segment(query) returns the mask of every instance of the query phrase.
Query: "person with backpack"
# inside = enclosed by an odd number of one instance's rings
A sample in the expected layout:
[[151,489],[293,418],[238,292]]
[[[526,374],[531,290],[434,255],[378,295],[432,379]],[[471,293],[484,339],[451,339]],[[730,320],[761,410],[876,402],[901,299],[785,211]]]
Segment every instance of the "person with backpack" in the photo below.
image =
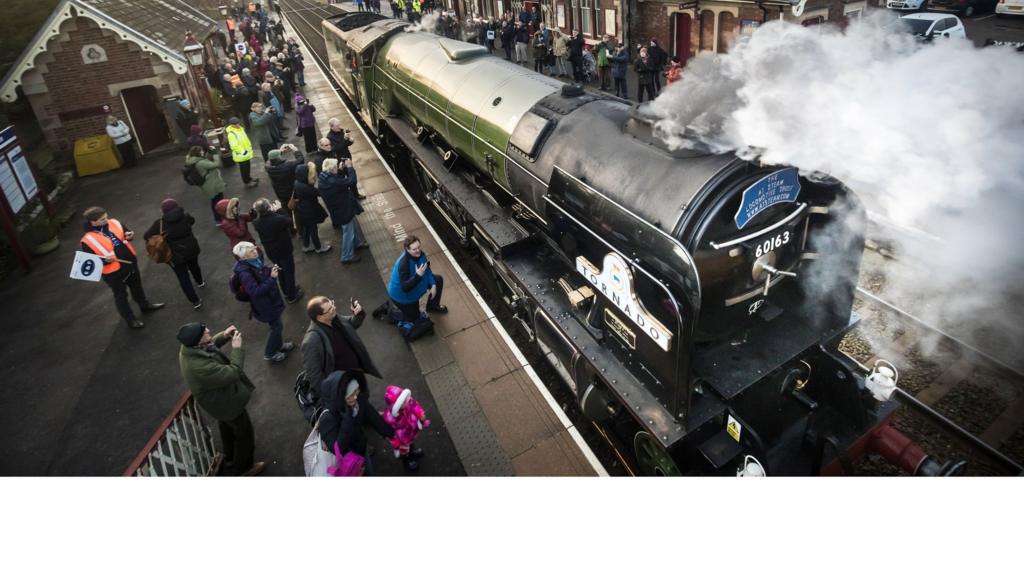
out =
[[199,287],[204,287],[205,283],[198,260],[200,246],[192,231],[195,220],[193,216],[185,212],[173,198],[166,198],[160,205],[162,217],[156,220],[143,235],[148,250],[152,238],[162,237],[161,241],[169,251],[169,259],[158,263],[167,263],[173,270],[186,297],[192,304],[194,309],[199,309],[202,305],[202,301],[196,293],[189,276],[193,278]]
[[258,185],[259,178],[252,179],[251,174],[251,161],[253,157],[253,150],[251,142],[243,127],[241,125],[241,121],[236,117],[229,118],[229,124],[225,129],[227,140],[232,153],[232,159],[235,164],[239,166],[239,171],[244,184],[248,187],[254,187]]
[[240,203],[238,197],[220,200],[215,206],[215,210],[222,218],[220,229],[228,239],[232,249],[240,242],[254,243],[254,240],[248,228],[248,223],[254,219],[253,211],[245,212],[240,212]]
[[280,266],[266,266],[258,248],[252,242],[239,242],[232,250],[236,260],[229,286],[236,299],[250,304],[250,318],[268,325],[269,330],[265,346],[264,359],[271,362],[282,362],[294,347],[294,343],[283,340],[283,325],[281,317],[285,307],[277,281],[280,271]]
[[321,244],[318,229],[318,225],[326,220],[328,214],[321,205],[319,193],[314,186],[316,182],[316,170],[313,161],[295,168],[294,196],[296,201],[294,211],[296,223],[301,231],[303,239],[303,253],[313,252],[322,253],[328,252],[331,248],[330,244]]
[[315,296],[308,300],[306,309],[310,322],[304,335],[301,346],[305,376],[312,390],[320,391],[323,380],[331,373],[339,370],[353,374],[363,387],[367,386],[366,374],[382,378],[367,349],[356,331],[362,324],[366,315],[358,301],[353,298],[349,302],[350,316],[339,315],[334,300],[325,296]]
[[[181,345],[179,352],[179,365],[182,377],[200,407],[217,421],[221,437],[226,473],[230,475],[251,476],[260,474],[265,468],[265,462],[254,462],[255,441],[253,427],[246,408],[255,387],[244,371],[244,351],[241,333],[233,326],[229,326],[222,332],[212,335],[202,322],[193,322],[181,326],[176,335]],[[229,342],[232,347],[229,357],[218,349]]]
[[194,145],[189,151],[185,159],[183,173],[185,181],[191,185],[199,187],[210,202],[211,211],[217,226],[221,226],[222,216],[216,211],[216,206],[223,198],[226,186],[221,174],[222,161],[219,152],[216,148],[203,148]]
[[415,324],[421,320],[419,301],[426,293],[428,296],[426,312],[447,313],[447,307],[440,303],[443,289],[443,277],[432,273],[427,255],[422,251],[420,240],[414,235],[409,235],[403,243],[404,251],[396,261],[390,279],[387,291],[391,300],[402,313],[402,321]]
[[278,278],[286,302],[290,304],[302,297],[304,293],[301,288],[296,285],[295,278],[295,264],[291,236],[292,220],[284,208],[277,204],[273,204],[265,198],[260,198],[253,204],[257,217],[253,225],[259,237],[269,259],[281,269]]

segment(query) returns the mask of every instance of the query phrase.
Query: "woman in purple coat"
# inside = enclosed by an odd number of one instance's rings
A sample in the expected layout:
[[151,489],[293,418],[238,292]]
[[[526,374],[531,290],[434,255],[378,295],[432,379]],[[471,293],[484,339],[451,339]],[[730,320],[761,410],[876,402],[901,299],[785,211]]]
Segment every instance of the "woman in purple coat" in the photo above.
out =
[[304,139],[306,154],[311,154],[317,151],[317,142],[315,130],[316,123],[314,114],[316,107],[311,104],[301,95],[297,95],[295,99],[296,101],[296,113],[298,130]]
[[257,247],[249,242],[238,242],[232,251],[237,261],[234,266],[230,287],[237,297],[247,298],[251,308],[250,317],[269,326],[269,332],[266,341],[264,359],[273,362],[282,362],[286,357],[288,352],[294,348],[294,343],[283,340],[283,325],[281,317],[285,307],[278,285],[279,266],[267,267]]

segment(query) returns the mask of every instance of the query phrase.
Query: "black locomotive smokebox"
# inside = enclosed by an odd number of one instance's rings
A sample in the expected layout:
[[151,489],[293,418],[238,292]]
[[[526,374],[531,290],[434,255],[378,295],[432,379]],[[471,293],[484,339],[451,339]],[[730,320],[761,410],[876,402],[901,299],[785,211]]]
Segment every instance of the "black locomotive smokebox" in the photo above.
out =
[[562,97],[576,97],[584,95],[585,91],[582,85],[578,84],[567,84],[562,86],[561,93]]

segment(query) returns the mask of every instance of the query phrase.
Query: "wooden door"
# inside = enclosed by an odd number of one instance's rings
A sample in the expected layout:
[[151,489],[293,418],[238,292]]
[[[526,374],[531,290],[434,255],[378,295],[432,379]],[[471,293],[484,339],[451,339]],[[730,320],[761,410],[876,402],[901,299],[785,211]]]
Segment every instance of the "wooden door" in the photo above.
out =
[[674,13],[674,19],[675,33],[674,40],[674,44],[672,48],[672,55],[679,57],[681,65],[685,65],[687,60],[691,55],[691,42],[692,20],[690,15],[685,13]]
[[121,96],[130,119],[135,138],[143,154],[161,146],[169,141],[169,133],[166,119],[159,105],[160,100],[155,87],[148,85],[121,90]]

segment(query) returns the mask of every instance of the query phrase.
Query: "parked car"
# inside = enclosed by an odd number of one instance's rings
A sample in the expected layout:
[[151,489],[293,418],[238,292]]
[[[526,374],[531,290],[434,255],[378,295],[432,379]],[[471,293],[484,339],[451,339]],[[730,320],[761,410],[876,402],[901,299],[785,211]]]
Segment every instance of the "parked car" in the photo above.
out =
[[999,16],[1015,15],[1016,16],[1024,16],[1024,0],[999,0],[999,1],[995,8],[995,13]]
[[997,6],[997,0],[929,0],[928,9],[932,11],[954,12],[968,18],[977,13],[989,11]]
[[886,7],[892,10],[907,11],[924,10],[929,0],[887,0]]
[[966,38],[966,30],[961,20],[956,16],[952,15],[928,12],[909,14],[900,17],[899,22],[903,25],[905,30],[925,41],[929,41],[935,38]]

